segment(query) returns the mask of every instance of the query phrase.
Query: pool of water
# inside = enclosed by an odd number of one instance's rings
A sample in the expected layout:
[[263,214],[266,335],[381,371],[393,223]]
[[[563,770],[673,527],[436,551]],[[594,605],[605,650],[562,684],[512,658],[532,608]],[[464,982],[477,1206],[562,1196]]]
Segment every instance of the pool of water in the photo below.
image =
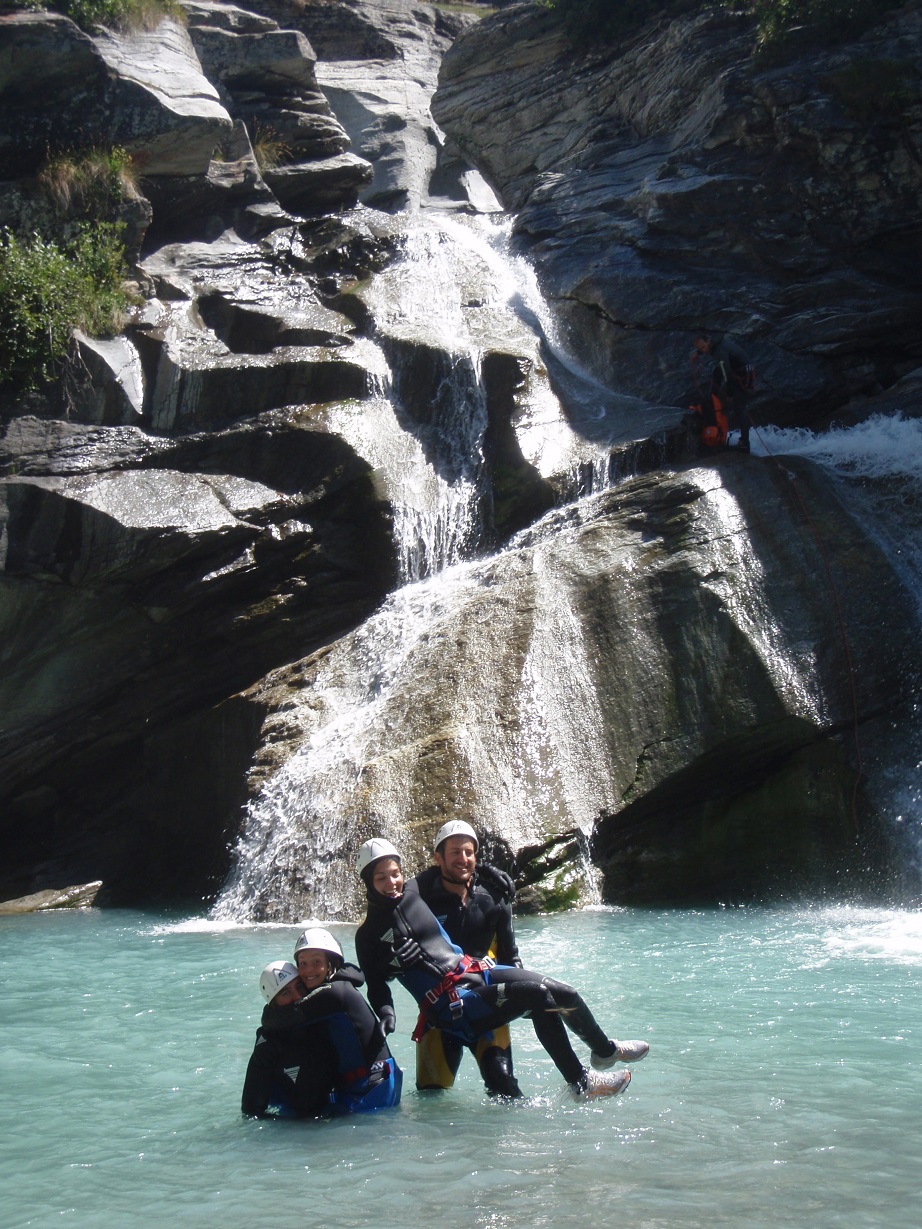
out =
[[[652,1048],[624,1096],[587,1105],[571,1103],[526,1020],[512,1025],[516,1070],[528,1100],[507,1106],[487,1100],[468,1057],[452,1093],[413,1092],[412,1002],[398,988],[395,1056],[409,1074],[399,1110],[329,1122],[251,1121],[239,1115],[239,1095],[260,1012],[256,977],[266,962],[290,955],[299,926],[239,926],[121,911],[93,911],[0,918],[4,993],[0,1011],[0,1221],[7,1229],[54,1224],[109,1229],[177,1222],[192,1229],[241,1229],[255,1223],[418,1229],[445,1222],[467,1226],[648,1229],[919,1228],[919,1127],[922,1091],[922,913],[837,907],[695,911],[591,910],[553,918],[519,919],[517,930],[526,964],[574,982],[613,1036],[647,1038]],[[332,927],[351,954],[353,928]]]

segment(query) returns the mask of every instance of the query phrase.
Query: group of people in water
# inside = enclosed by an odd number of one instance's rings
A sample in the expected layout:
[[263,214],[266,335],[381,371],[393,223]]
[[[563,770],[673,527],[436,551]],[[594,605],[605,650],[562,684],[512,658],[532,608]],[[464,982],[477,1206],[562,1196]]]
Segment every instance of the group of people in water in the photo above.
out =
[[[632,1079],[627,1065],[646,1057],[647,1042],[609,1039],[578,992],[568,984],[522,967],[512,927],[513,881],[503,870],[478,862],[479,841],[472,825],[461,819],[443,824],[434,841],[435,865],[406,881],[399,849],[382,837],[366,841],[359,850],[356,869],[366,888],[368,911],[354,938],[359,968],[346,962],[337,939],[323,927],[310,927],[297,939],[292,961],[273,961],[261,974],[260,987],[266,1003],[244,1083],[242,1110],[245,1115],[313,1117],[394,1107],[401,1101],[402,1076],[386,1040],[396,1029],[396,1013],[389,983],[395,979],[413,996],[420,1010],[412,1036],[417,1043],[416,1086],[421,1090],[451,1087],[466,1047],[474,1053],[488,1094],[510,1098],[522,1096],[513,1068],[509,1022],[528,1015],[538,1038],[576,1098],[618,1095]],[[590,1066],[584,1065],[572,1046],[567,1029],[590,1049]],[[366,984],[367,1002],[358,989]]]

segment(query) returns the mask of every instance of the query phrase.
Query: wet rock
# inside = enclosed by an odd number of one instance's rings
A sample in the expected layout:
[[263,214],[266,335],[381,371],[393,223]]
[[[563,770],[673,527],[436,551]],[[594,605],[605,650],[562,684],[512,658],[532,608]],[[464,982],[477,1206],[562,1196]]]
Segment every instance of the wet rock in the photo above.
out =
[[[856,882],[869,893],[892,881],[876,800],[888,759],[887,733],[919,691],[922,665],[907,594],[878,549],[836,499],[833,484],[811,464],[727,457],[720,463],[638,478],[581,505],[557,510],[515,540],[515,548],[415,593],[401,594],[359,633],[267,680],[253,692],[271,710],[253,780],[256,821],[264,804],[288,822],[251,828],[242,887],[259,916],[279,918],[309,913],[321,899],[341,917],[356,917],[363,904],[339,873],[374,814],[377,831],[398,834],[409,865],[422,864],[441,817],[475,814],[479,832],[515,851],[519,879],[536,908],[552,889],[571,900],[591,873],[573,861],[573,835],[598,825],[593,847],[606,900],[683,903],[835,891]],[[295,750],[335,736],[336,698],[377,681],[373,706],[356,705],[348,745],[329,744],[322,763],[303,755],[295,772],[280,767]],[[862,747],[867,793],[855,797],[855,734]],[[330,846],[322,860],[307,855],[321,823]],[[839,613],[830,598],[824,556],[843,604]],[[848,669],[840,618],[861,671]],[[822,527],[820,543],[804,519],[804,506]]]
[[72,395],[72,412],[80,421],[113,425],[139,423],[143,415],[143,376],[140,357],[135,347],[128,338],[92,339],[79,332],[75,334],[78,353],[77,374]]
[[240,417],[253,417],[268,409],[368,397],[374,376],[383,369],[378,348],[357,335],[353,321],[323,304],[310,278],[294,277],[279,257],[284,248],[265,249],[229,235],[212,244],[166,245],[142,263],[159,297],[148,302],[132,333],[145,369],[145,420],[157,431],[200,429]]
[[[516,227],[557,307],[572,346],[605,382],[647,399],[669,402],[681,393],[690,338],[697,328],[728,331],[745,341],[764,380],[760,400],[779,421],[842,401],[873,383],[887,383],[918,363],[918,202],[922,162],[906,153],[922,139],[917,83],[922,43],[922,17],[915,3],[856,42],[770,69],[753,60],[754,31],[744,14],[708,13],[650,26],[621,43],[584,52],[571,48],[551,14],[528,5],[503,11],[463,34],[445,56],[432,111],[438,122],[517,216]],[[887,63],[909,91],[906,107],[878,110],[870,126],[849,111],[848,74]]]
[[101,880],[61,889],[48,889],[15,899],[0,901],[0,915],[17,914],[65,908],[84,908],[92,906],[102,885]]

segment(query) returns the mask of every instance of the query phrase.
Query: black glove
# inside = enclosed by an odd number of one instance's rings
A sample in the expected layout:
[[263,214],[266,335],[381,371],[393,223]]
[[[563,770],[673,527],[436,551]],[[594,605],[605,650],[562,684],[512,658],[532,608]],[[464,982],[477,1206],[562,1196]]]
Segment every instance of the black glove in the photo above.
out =
[[379,1016],[382,1031],[385,1036],[392,1034],[395,1030],[396,1026],[396,1017],[394,1008],[389,1006],[385,1006],[380,1009]]
[[510,903],[514,900],[516,892],[516,886],[514,881],[508,873],[487,863],[481,863],[478,868],[479,878],[497,891],[505,902]]
[[403,969],[411,968],[422,962],[423,958],[423,954],[419,944],[414,938],[408,937],[399,947],[395,949],[395,955]]

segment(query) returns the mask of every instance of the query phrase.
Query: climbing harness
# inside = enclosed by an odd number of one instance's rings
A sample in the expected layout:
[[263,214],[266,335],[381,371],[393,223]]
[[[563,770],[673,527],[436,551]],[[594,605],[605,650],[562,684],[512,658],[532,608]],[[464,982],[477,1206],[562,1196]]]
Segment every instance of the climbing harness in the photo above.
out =
[[458,985],[466,975],[486,972],[495,966],[495,962],[487,956],[479,960],[463,955],[455,969],[445,975],[439,983],[426,992],[420,1006],[420,1013],[412,1035],[412,1041],[418,1042],[427,1028],[433,1021],[436,1006],[443,996],[447,997],[453,1024],[460,1024],[464,1005],[458,990]]

